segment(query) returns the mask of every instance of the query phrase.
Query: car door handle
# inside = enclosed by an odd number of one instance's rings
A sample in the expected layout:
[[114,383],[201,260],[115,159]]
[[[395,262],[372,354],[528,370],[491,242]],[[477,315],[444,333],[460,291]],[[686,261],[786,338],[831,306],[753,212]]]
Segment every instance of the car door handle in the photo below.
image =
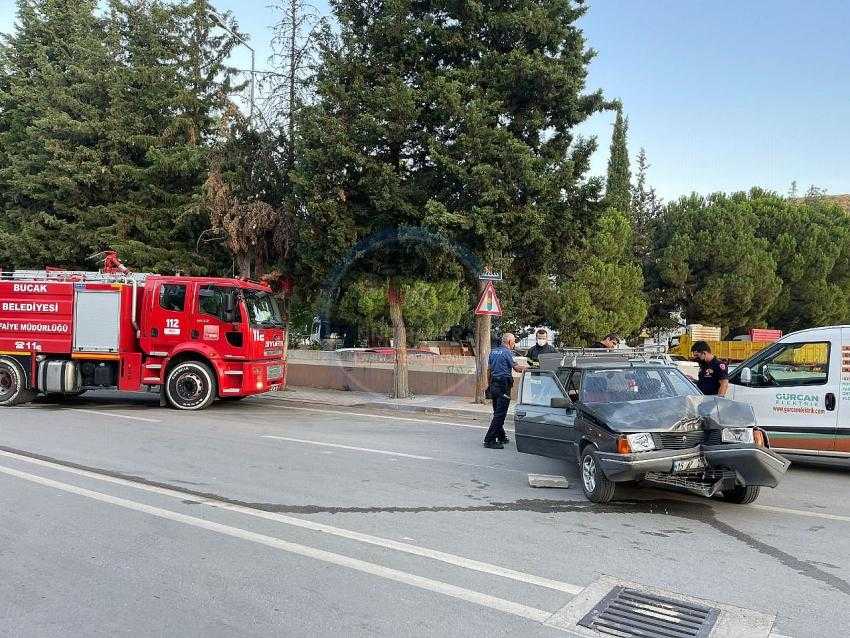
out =
[[515,413],[515,417],[523,418],[525,417],[527,413],[524,411],[516,411]]
[[834,411],[836,407],[836,399],[835,394],[830,392],[831,393],[826,393],[825,398],[825,404],[826,410],[830,411]]

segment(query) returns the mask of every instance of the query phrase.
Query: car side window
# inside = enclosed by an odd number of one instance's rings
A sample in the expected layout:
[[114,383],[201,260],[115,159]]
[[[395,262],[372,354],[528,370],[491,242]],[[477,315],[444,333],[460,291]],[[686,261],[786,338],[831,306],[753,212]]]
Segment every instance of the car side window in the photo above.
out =
[[579,400],[582,375],[581,371],[576,370],[572,372],[566,385],[567,393],[571,401],[575,402]]
[[533,405],[549,407],[552,398],[563,398],[564,394],[560,386],[554,377],[548,374],[544,374],[526,373],[523,381],[522,390],[521,403],[528,405]]
[[830,347],[828,342],[782,344],[754,362],[751,368],[752,376],[751,387],[790,387],[822,385],[828,382]]
[[186,285],[178,284],[161,284],[159,292],[159,299],[160,307],[165,310],[178,312],[182,312],[185,307],[186,289]]

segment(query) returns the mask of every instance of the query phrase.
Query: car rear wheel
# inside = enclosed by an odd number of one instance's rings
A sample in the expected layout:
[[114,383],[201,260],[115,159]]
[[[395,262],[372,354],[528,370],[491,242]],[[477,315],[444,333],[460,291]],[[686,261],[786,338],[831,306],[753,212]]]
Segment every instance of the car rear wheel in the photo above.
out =
[[605,476],[600,467],[593,447],[589,446],[582,453],[579,465],[580,476],[585,495],[590,502],[601,503],[607,503],[611,501],[614,495],[616,485]]
[[176,366],[169,371],[166,382],[165,391],[168,402],[174,408],[188,411],[205,409],[215,401],[217,390],[216,376],[207,364],[197,361],[187,361]]
[[760,486],[746,485],[748,486],[737,486],[731,490],[725,490],[720,498],[727,502],[737,504],[750,504],[756,500],[760,492]]
[[0,359],[0,406],[13,406],[23,404],[31,401],[34,397],[35,393],[26,388],[26,376],[23,369],[16,360],[4,357]]

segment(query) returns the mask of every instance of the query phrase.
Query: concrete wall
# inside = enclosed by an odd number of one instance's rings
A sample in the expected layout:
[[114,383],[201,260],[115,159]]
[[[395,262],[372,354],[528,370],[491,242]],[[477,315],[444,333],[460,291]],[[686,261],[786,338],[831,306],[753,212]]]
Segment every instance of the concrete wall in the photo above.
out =
[[[392,391],[393,369],[392,357],[365,356],[360,354],[292,350],[288,354],[287,375],[287,385],[293,387],[328,389],[388,394]],[[414,395],[441,395],[473,398],[475,383],[474,360],[470,357],[425,357],[410,357],[408,372],[410,389]],[[513,395],[515,400],[519,382],[519,378],[516,374]]]
[[[392,387],[393,377],[393,368],[373,367],[353,367],[307,364],[289,362],[287,373],[287,385],[297,387],[305,387],[381,393],[388,393]],[[409,382],[412,393],[419,395],[443,395],[469,397],[473,396],[475,384],[475,374],[458,374],[436,371],[409,370]]]

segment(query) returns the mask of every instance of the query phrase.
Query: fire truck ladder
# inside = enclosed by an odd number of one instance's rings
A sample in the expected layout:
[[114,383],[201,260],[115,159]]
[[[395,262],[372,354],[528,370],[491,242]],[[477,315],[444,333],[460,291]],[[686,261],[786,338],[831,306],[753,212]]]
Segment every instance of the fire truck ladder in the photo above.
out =
[[98,271],[43,270],[17,270],[15,271],[0,271],[0,280],[5,280],[64,283],[71,282],[116,283],[130,283],[143,284],[150,273],[106,273]]

